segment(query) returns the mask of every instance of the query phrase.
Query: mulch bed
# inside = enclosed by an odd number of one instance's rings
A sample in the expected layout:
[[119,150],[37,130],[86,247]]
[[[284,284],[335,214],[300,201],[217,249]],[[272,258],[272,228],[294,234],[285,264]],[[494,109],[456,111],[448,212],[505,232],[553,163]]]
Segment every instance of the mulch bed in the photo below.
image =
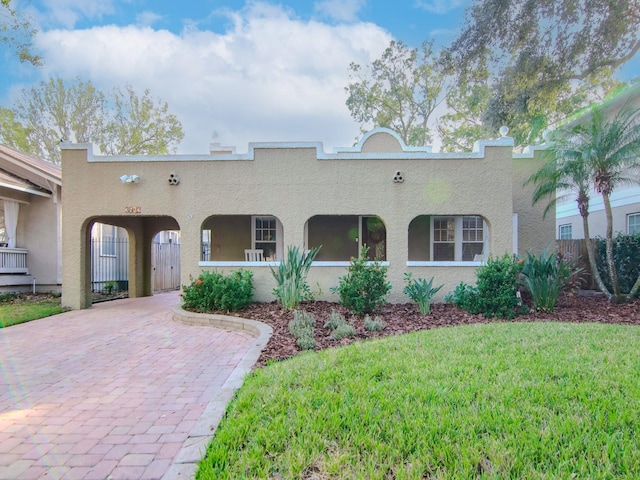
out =
[[[302,303],[301,308],[316,317],[315,339],[317,344],[315,350],[345,345],[358,341],[434,328],[479,323],[485,323],[505,320],[489,319],[479,315],[473,315],[463,311],[450,304],[433,304],[429,315],[420,315],[415,304],[396,304],[384,306],[379,315],[387,324],[386,328],[378,333],[365,330],[363,318],[354,316],[338,304],[324,301]],[[640,325],[640,300],[622,305],[611,305],[602,294],[591,292],[582,293],[565,295],[560,298],[555,312],[550,314],[533,312],[508,321],[526,322],[535,321],[592,322]],[[273,328],[273,335],[261,355],[256,366],[264,366],[268,361],[285,359],[295,355],[300,351],[288,329],[288,322],[293,319],[293,312],[282,309],[278,302],[254,304],[232,315],[264,322]],[[356,328],[356,336],[337,341],[330,338],[331,331],[323,327],[333,309],[341,314]]]

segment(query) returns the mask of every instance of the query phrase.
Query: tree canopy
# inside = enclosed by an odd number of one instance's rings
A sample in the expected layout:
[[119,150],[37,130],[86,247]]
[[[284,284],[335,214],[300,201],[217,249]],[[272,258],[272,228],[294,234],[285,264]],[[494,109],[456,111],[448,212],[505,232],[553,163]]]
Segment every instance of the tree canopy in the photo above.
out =
[[420,49],[413,49],[400,42],[392,41],[380,58],[364,68],[358,64],[352,63],[349,68],[351,72],[350,83],[345,89],[349,95],[346,103],[354,119],[360,124],[362,132],[371,127],[387,127],[397,132],[407,145],[428,145],[432,139],[429,120],[435,108],[443,99],[444,76],[436,61],[432,42],[424,42]]
[[28,16],[22,12],[16,10],[12,4],[11,0],[0,0],[0,41],[10,47],[21,62],[26,62],[39,67],[42,63],[42,57],[36,54],[33,50],[32,40],[37,31],[32,25]]
[[126,85],[124,89],[116,88],[108,95],[99,90],[89,81],[78,79],[72,82],[65,82],[57,77],[32,88],[23,90],[13,109],[0,109],[0,142],[56,163],[60,162],[59,142],[66,139],[79,143],[96,143],[103,154],[115,155],[128,154],[160,154],[173,152],[184,136],[181,124],[175,115],[171,114],[167,103],[159,99],[155,101],[148,90],[140,97],[131,85]]
[[467,12],[464,30],[443,54],[443,62],[450,73],[455,73],[458,82],[470,81],[478,69],[487,67],[491,75],[492,92],[485,117],[485,124],[495,128],[505,124],[512,128],[519,124],[528,124],[534,139],[544,130],[549,122],[545,117],[545,111],[565,113],[583,105],[585,93],[610,82],[614,71],[635,56],[640,49],[640,2],[636,0],[475,0]]

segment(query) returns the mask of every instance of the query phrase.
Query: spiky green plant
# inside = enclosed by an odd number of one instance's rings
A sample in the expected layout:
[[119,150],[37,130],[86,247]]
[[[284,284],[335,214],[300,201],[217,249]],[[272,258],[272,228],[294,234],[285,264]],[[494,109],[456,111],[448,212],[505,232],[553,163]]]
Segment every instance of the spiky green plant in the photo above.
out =
[[313,296],[306,279],[312,263],[321,247],[313,248],[307,252],[305,252],[296,246],[288,246],[286,257],[279,264],[276,268],[270,266],[271,272],[277,283],[277,287],[273,291],[274,295],[279,299],[283,308],[288,309],[295,309],[302,301],[312,299]]
[[432,297],[444,286],[432,287],[434,279],[433,276],[428,282],[423,278],[419,278],[413,279],[411,273],[405,273],[405,279],[406,285],[403,292],[411,298],[418,306],[420,314],[425,315],[430,313],[430,308]]
[[571,262],[560,259],[554,250],[552,253],[548,247],[537,256],[528,251],[524,261],[520,283],[531,293],[533,301],[533,308],[538,311],[547,312],[554,312],[558,296],[564,287],[568,285],[572,277],[580,272],[582,269],[578,268]]

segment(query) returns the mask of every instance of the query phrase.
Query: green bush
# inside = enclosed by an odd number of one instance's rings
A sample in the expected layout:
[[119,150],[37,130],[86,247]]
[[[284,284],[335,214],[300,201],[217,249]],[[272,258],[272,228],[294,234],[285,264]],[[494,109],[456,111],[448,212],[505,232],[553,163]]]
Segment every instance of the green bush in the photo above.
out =
[[182,300],[185,308],[191,310],[202,312],[225,311],[235,311],[239,310],[251,302],[253,297],[253,272],[241,269],[230,273],[230,275],[225,276],[217,272],[208,272],[204,271],[188,286],[183,286]]
[[316,347],[316,342],[313,336],[311,335],[306,334],[296,339],[296,343],[301,350],[312,350]]
[[370,331],[382,331],[386,327],[386,323],[381,317],[377,316],[373,319],[368,315],[365,315],[364,320],[364,326],[365,330]]
[[311,314],[304,311],[296,310],[298,311],[294,311],[294,318],[289,323],[289,330],[292,335],[297,338],[304,335],[309,333],[313,334],[313,332],[315,325],[315,317]]
[[273,290],[274,295],[280,300],[283,308],[288,309],[295,309],[302,301],[314,299],[312,293],[306,280],[310,267],[320,248],[314,248],[305,253],[296,246],[288,246],[286,258],[281,261],[277,268],[270,267],[272,274],[276,281],[278,286]]
[[512,319],[523,310],[520,306],[520,299],[517,292],[518,279],[522,265],[511,255],[505,254],[502,258],[496,258],[490,257],[485,265],[476,269],[477,286],[475,287],[462,283],[458,285],[452,294],[447,295],[447,301],[472,314],[482,314],[486,317],[490,318],[494,317]]
[[334,329],[330,337],[334,340],[340,340],[344,338],[351,338],[355,336],[356,332],[355,328],[351,325],[347,323],[343,323],[345,324],[340,325]]
[[403,292],[411,298],[418,306],[420,314],[425,315],[430,313],[430,308],[432,297],[444,286],[432,287],[434,278],[432,277],[427,283],[426,279],[422,278],[413,279],[411,273],[405,273],[405,279],[406,285]]
[[[613,238],[613,255],[618,277],[618,281],[621,292],[626,293],[630,292],[635,282],[640,274],[640,234],[636,234],[628,235],[620,233]],[[602,238],[598,238],[596,245],[597,253],[597,267],[603,280],[609,291],[613,291],[606,261],[606,241]],[[640,290],[637,295],[640,296]]]
[[344,316],[334,310],[332,310],[329,318],[325,324],[324,327],[331,330],[335,330],[339,326],[346,323],[346,320]]
[[554,312],[558,296],[564,287],[569,285],[573,276],[579,273],[582,269],[576,268],[573,262],[560,259],[555,252],[550,253],[548,248],[541,252],[539,256],[534,255],[528,251],[522,266],[522,275],[520,281],[521,285],[531,294],[533,302],[533,308],[538,311],[547,312]]
[[386,302],[385,298],[391,288],[391,284],[386,280],[387,269],[376,261],[370,262],[367,257],[368,247],[363,247],[359,258],[352,258],[347,274],[339,279],[339,285],[330,290],[338,293],[340,298],[340,304],[357,315],[377,312]]

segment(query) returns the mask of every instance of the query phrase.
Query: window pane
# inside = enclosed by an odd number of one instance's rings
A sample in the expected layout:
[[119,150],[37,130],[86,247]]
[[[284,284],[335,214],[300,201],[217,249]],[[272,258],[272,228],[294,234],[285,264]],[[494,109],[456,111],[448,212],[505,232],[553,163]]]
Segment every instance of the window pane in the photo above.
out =
[[462,261],[474,261],[476,255],[483,255],[483,243],[463,243]]
[[640,213],[636,214],[632,214],[628,215],[628,234],[640,234]]
[[572,225],[570,224],[566,224],[564,225],[560,225],[559,228],[559,238],[560,240],[564,240],[571,239],[572,237]]
[[455,247],[453,243],[435,243],[433,248],[434,252],[434,261],[452,261],[456,259],[454,257],[455,253]]

